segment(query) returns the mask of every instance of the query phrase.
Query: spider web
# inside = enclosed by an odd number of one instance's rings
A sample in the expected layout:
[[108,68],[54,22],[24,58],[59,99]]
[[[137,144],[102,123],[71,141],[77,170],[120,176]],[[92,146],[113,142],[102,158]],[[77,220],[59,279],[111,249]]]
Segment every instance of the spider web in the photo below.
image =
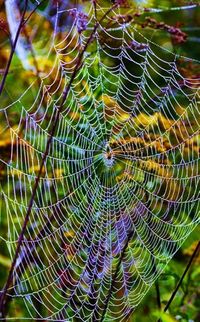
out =
[[[109,298],[105,321],[121,321],[138,305],[175,253],[199,222],[199,78],[185,78],[178,70],[177,63],[180,58],[146,38],[131,24],[115,19],[115,26],[111,27],[114,17],[118,17],[120,10],[116,8],[107,18],[107,24],[100,24],[87,51],[67,96],[45,164],[13,277],[13,285],[9,288],[8,297],[22,300],[26,309],[23,319],[33,319],[53,321],[102,321],[106,302]],[[69,82],[79,56],[80,50],[86,43],[96,20],[92,5],[88,13],[87,30],[81,33],[76,32],[80,17],[77,10],[70,30],[65,33],[59,31],[59,21],[71,14],[71,10],[58,10],[53,41],[48,56],[53,62],[51,70],[40,78],[40,83],[34,81],[16,101],[0,110],[1,131],[10,135],[10,149],[7,156],[0,159],[0,165],[6,169],[6,183],[2,190],[2,208],[6,214],[8,229],[6,243],[12,260],[16,246],[48,139],[54,114],[61,104],[63,92]],[[104,9],[97,5],[96,16],[103,15]],[[16,319],[14,314],[7,319]]]

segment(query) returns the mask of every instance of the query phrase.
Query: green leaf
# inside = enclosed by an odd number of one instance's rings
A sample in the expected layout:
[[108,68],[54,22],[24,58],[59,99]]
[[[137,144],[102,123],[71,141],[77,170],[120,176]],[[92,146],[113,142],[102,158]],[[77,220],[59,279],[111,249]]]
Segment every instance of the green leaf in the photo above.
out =
[[[50,1],[48,0],[41,0],[40,5],[38,5],[38,10],[43,11],[46,9],[49,4]],[[30,0],[36,7],[37,5],[37,4],[35,0]]]
[[153,314],[156,318],[161,319],[162,319],[162,322],[175,322],[176,320],[175,318],[168,314],[163,312],[157,311],[156,310]]

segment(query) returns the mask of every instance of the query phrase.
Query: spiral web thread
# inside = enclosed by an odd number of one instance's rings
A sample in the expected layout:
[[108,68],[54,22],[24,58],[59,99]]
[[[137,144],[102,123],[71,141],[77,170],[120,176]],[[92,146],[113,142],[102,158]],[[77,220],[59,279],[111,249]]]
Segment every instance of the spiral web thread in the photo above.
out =
[[[112,290],[105,321],[122,321],[139,303],[172,257],[199,222],[199,79],[188,79],[181,75],[177,67],[178,57],[142,36],[131,24],[115,21],[115,27],[109,29],[109,24],[121,12],[116,8],[107,19],[107,27],[100,25],[90,46],[84,56],[83,63],[70,89],[48,154],[15,270],[13,281],[8,293],[9,297],[22,300],[26,308],[22,319],[33,319],[55,321],[101,321],[105,303],[112,286]],[[9,226],[6,242],[12,260],[17,242],[51,127],[53,111],[59,107],[64,89],[69,82],[81,48],[91,34],[87,31],[77,34],[78,13],[69,31],[64,35],[56,30],[48,58],[54,62],[51,71],[41,78],[40,84],[36,81],[12,104],[0,110],[1,132],[10,134],[10,149],[7,156],[0,159],[0,163],[6,172],[6,183],[1,191],[2,205]],[[91,30],[96,20],[92,5],[88,14],[87,30]],[[71,11],[58,9],[56,23]],[[101,15],[103,9],[97,5],[97,16]],[[14,314],[8,319],[16,319]]]

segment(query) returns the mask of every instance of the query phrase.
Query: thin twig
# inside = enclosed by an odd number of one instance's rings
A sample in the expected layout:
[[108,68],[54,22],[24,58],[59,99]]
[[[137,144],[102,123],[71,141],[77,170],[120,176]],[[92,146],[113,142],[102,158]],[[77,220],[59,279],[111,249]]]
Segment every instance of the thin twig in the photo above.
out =
[[[194,260],[198,253],[199,253],[200,249],[200,241],[199,241],[189,261],[179,281],[175,288],[175,289],[172,294],[164,309],[164,312],[166,312],[169,308],[179,289],[184,279],[184,278],[191,267]],[[159,319],[158,322],[161,322],[161,319]]]
[[25,4],[24,8],[20,21],[16,34],[14,41],[11,47],[11,51],[6,67],[1,84],[0,85],[0,94],[1,96],[5,83],[9,70],[12,60],[14,54],[16,49],[18,39],[19,39],[20,34],[24,20],[25,15],[27,10],[28,2],[28,0],[25,0]]
[[111,297],[114,290],[114,285],[118,275],[122,261],[124,257],[126,251],[129,244],[129,243],[133,237],[134,233],[134,230],[131,230],[128,236],[127,240],[120,257],[115,271],[114,275],[112,279],[111,286],[106,299],[104,309],[101,318],[100,322],[103,322],[106,315],[107,310],[110,300]]
[[156,296],[158,308],[160,311],[161,307],[161,303],[160,290],[160,289],[158,280],[158,278],[155,282]]
[[41,1],[34,9],[26,19],[25,20],[25,15],[27,10],[28,4],[28,0],[25,0],[25,4],[24,8],[20,21],[16,34],[14,41],[12,44],[11,49],[10,55],[6,66],[2,80],[0,86],[0,96],[1,96],[5,83],[7,76],[9,72],[10,66],[15,52],[20,33],[22,29],[28,21],[32,15],[42,4],[45,0]]
[[[118,262],[116,270],[114,276],[112,280],[111,286],[107,297],[106,300],[104,308],[100,322],[103,322],[104,319],[107,311],[108,306],[112,293],[114,289],[114,284],[118,275],[121,264],[122,261],[126,251],[129,244],[129,243],[133,237],[134,233],[134,230],[132,230],[129,234],[127,240],[127,241],[123,249],[122,253]],[[157,302],[159,309],[161,308],[161,304],[160,293],[159,285],[157,281],[156,282],[156,290]],[[146,202],[146,207],[150,207],[150,200],[149,200],[147,192],[145,192]],[[133,313],[133,309],[130,309],[130,310],[127,316],[126,317],[127,319],[130,318],[131,314]],[[153,258],[154,274],[156,274],[156,265],[153,257],[152,260]]]
[[40,6],[46,1],[48,0],[43,0],[36,6],[35,7],[31,12],[26,19],[25,18],[22,24],[22,28],[25,24],[26,26],[26,24],[30,19],[34,13],[35,13],[37,9],[39,9]]
[[[54,120],[53,123],[52,128],[50,132],[45,151],[42,158],[39,171],[33,187],[31,197],[22,227],[22,229],[18,239],[16,250],[8,276],[7,280],[1,295],[0,300],[0,309],[1,317],[6,321],[5,316],[6,318],[5,310],[7,299],[7,292],[12,283],[13,278],[13,274],[16,264],[20,251],[21,246],[24,239],[24,236],[26,229],[29,220],[37,190],[43,170],[49,151],[56,129],[59,119],[61,113],[68,94],[72,84],[80,68],[83,56],[88,47],[92,40],[96,32],[99,25],[106,17],[117,5],[115,3],[102,17],[99,22],[96,23],[91,34],[79,55],[76,65],[72,74],[69,82],[65,90],[64,89],[62,100],[59,108],[54,110],[54,114],[52,118]],[[20,33],[21,27],[23,24],[22,22],[24,18],[25,12],[24,10],[23,19],[21,18],[20,28],[18,28],[18,33]],[[15,40],[17,44],[17,36]],[[14,51],[12,55],[13,57]],[[16,43],[15,46],[16,48]]]
[[[159,310],[161,310],[161,300],[160,291],[159,282],[157,278],[155,282],[156,297],[157,305]],[[157,276],[157,268],[155,259],[152,254],[153,266],[153,268],[155,276]]]

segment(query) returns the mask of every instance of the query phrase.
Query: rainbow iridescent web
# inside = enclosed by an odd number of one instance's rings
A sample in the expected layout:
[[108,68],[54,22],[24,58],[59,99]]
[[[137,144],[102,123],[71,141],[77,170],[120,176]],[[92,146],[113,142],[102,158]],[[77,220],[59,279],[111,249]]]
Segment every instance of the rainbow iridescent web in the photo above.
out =
[[[199,79],[185,78],[176,66],[179,56],[175,55],[144,37],[131,23],[115,20],[115,27],[109,27],[109,22],[113,22],[113,16],[118,17],[120,8],[115,8],[107,17],[107,26],[102,21],[86,51],[81,65],[67,95],[46,160],[32,208],[28,226],[14,273],[14,281],[7,296],[24,301],[26,309],[24,319],[32,319],[36,316],[47,321],[102,321],[102,316],[108,321],[122,321],[140,302],[178,249],[199,222],[199,110]],[[10,133],[11,146],[6,157],[0,159],[7,171],[7,183],[2,192],[2,207],[6,210],[8,224],[7,245],[12,260],[20,232],[51,128],[53,112],[60,107],[64,91],[71,78],[79,56],[80,50],[86,44],[96,20],[92,5],[87,13],[90,18],[81,25],[79,11],[57,10],[55,31],[48,58],[53,62],[50,71],[42,75],[39,84],[37,80],[14,102],[0,110],[2,133]],[[70,31],[59,31],[59,22],[66,14],[74,17]],[[100,17],[105,10],[97,5],[96,14]],[[43,307],[42,313],[37,311],[39,305]],[[87,28],[81,32],[76,26]]]

